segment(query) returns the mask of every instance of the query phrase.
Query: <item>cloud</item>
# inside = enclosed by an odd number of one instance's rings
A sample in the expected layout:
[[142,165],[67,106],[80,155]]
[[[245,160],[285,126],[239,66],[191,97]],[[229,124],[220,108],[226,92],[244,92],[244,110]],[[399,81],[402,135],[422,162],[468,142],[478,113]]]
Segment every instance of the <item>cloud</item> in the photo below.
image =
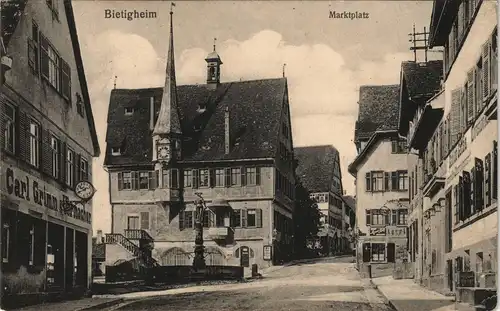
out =
[[[344,58],[330,46],[323,44],[303,45],[297,46],[286,43],[278,32],[265,29],[244,41],[229,40],[218,44],[217,50],[223,62],[221,75],[223,81],[231,81],[281,77],[284,63],[289,87],[294,145],[299,146],[319,144],[333,144],[340,152],[344,187],[349,193],[354,194],[353,178],[347,173],[347,166],[354,158],[356,154],[353,142],[354,126],[357,115],[358,87],[363,84],[390,84],[399,82],[399,69],[401,61],[408,58],[408,54],[388,54],[382,61],[366,61],[360,60],[356,72],[346,66]],[[107,31],[96,37],[88,38],[85,52],[87,74],[100,142],[104,149],[104,141],[109,93],[113,86],[114,75],[118,76],[117,83],[119,88],[132,88],[162,86],[165,69],[165,59],[157,53],[149,41],[137,35],[124,33],[117,31]],[[176,58],[177,80],[179,84],[204,83],[206,72],[205,57],[210,51],[199,48],[183,50]],[[103,175],[102,158],[96,161],[94,172],[100,190],[94,202],[101,222],[109,222],[110,216],[107,193],[107,177]],[[99,221],[95,225],[99,229]]]

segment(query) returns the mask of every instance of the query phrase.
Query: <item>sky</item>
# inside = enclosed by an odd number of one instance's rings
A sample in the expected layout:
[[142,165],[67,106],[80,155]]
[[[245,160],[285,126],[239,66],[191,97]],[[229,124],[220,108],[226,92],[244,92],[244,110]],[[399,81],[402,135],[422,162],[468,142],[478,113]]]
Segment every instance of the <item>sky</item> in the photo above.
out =
[[[222,60],[221,78],[222,82],[282,77],[284,64],[289,87],[293,140],[295,146],[323,145],[328,144],[336,147],[340,152],[343,187],[348,194],[355,195],[354,179],[346,170],[357,154],[353,141],[355,121],[357,117],[360,85],[379,85],[399,83],[401,61],[413,59],[408,35],[415,26],[420,31],[429,26],[433,1],[236,1],[176,1],[173,18],[177,85],[205,83],[206,65],[204,59],[213,48],[214,38],[217,38],[217,50]],[[165,63],[168,45],[170,1],[90,1],[78,0],[73,2],[78,33],[96,126],[101,150],[105,151],[106,121],[110,92],[115,82],[117,88],[162,87],[165,74]],[[103,168],[104,151],[102,156],[94,160],[93,177],[97,191],[93,204],[93,232],[100,229],[110,233],[111,213],[108,191],[108,177]],[[122,11],[155,12],[156,18],[140,19],[106,18],[106,10]],[[368,13],[368,18],[362,19],[329,18],[330,11]]]

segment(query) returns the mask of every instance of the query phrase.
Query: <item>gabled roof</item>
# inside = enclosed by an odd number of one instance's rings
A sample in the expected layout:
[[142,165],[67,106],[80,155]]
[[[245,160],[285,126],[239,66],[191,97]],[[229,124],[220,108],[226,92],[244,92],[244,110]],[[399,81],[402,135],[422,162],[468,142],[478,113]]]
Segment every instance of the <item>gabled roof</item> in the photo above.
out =
[[298,165],[296,169],[296,174],[302,182],[305,188],[312,192],[329,192],[334,176],[334,164],[339,154],[336,148],[330,145],[318,146],[298,147],[294,148],[294,158],[298,161]]
[[[95,125],[88,90],[79,43],[71,1],[64,1],[65,11],[74,55],[77,68],[76,68],[78,75],[84,103],[86,115],[94,151],[93,154],[96,158],[100,155],[100,150]],[[3,42],[8,51],[8,45],[13,34],[25,9],[28,0],[12,0],[2,4],[2,26],[1,33],[3,37]]]
[[376,146],[378,141],[388,138],[398,138],[399,136],[397,129],[393,129],[395,130],[379,131],[375,132],[368,141],[366,145],[348,167],[348,170],[354,178],[355,177],[358,169],[358,166],[372,150]]
[[355,142],[362,140],[367,140],[377,131],[393,130],[398,128],[399,106],[399,101],[400,85],[389,85],[367,86],[365,85],[360,87],[359,107],[358,118],[355,125]]
[[79,43],[75,22],[75,20],[71,1],[64,1],[65,8],[71,40],[73,48],[75,60],[77,67],[77,71],[78,75],[83,98],[85,109],[85,114],[88,124],[92,142],[94,151],[94,157],[98,157],[100,154],[100,149],[96,130],[94,120],[86,78]]
[[424,102],[433,96],[441,88],[441,79],[443,75],[443,60],[435,60],[422,63],[418,63],[411,61],[402,62],[401,69],[402,73],[402,77],[405,81],[408,89],[409,98],[420,97],[424,98]]
[[400,103],[399,125],[398,126],[401,134],[405,136],[408,129],[410,120],[412,119],[417,107],[417,105],[424,104],[438,92],[441,88],[441,81],[443,74],[443,60],[436,60],[423,63],[418,63],[411,61],[402,62],[401,69],[401,80],[400,84],[404,91],[401,92]]
[[[179,115],[184,139],[182,146],[182,157],[184,162],[254,159],[274,159],[276,153],[280,128],[280,118],[287,89],[286,78],[221,83],[215,90],[206,85],[189,85],[177,86]],[[108,115],[108,125],[106,138],[107,146],[105,161],[105,166],[122,165],[152,165],[152,132],[150,128],[150,98],[154,97],[154,116],[158,113],[164,88],[148,88],[146,89],[116,89],[111,91]],[[229,154],[225,154],[225,108],[229,108],[231,145]],[[122,148],[122,156],[111,156],[110,150],[113,146]],[[124,116],[124,107],[135,107],[133,116]],[[206,110],[198,110],[201,105]]]

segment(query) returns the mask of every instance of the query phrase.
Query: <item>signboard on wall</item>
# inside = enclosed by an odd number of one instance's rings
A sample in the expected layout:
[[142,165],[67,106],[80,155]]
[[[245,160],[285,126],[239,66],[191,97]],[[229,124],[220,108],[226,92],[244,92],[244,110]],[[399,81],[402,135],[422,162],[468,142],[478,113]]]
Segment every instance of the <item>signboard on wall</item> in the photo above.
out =
[[386,231],[388,236],[401,237],[407,236],[406,235],[406,227],[387,227],[387,231]]
[[370,230],[370,236],[385,236],[386,234],[386,228],[384,227],[379,227],[381,228],[375,227],[371,227]]
[[270,245],[264,245],[263,248],[263,259],[267,261],[270,261],[272,258],[272,246]]
[[6,193],[7,196],[17,201],[25,202],[32,205],[44,208],[53,216],[60,218],[66,216],[90,224],[92,220],[91,213],[81,208],[75,204],[71,204],[71,209],[67,209],[65,205],[70,199],[65,193],[53,186],[15,167],[6,167],[4,174],[4,179],[0,183],[2,186],[2,193]]

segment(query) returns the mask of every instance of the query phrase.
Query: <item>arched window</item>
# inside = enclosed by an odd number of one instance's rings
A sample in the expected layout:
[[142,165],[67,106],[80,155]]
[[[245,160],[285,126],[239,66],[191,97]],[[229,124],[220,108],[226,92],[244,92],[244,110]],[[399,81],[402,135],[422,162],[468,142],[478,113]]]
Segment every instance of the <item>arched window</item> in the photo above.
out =
[[190,265],[191,263],[191,259],[189,253],[185,252],[182,248],[174,247],[164,252],[161,258],[162,265],[172,266],[183,265]]
[[205,261],[207,265],[216,266],[226,265],[225,264],[225,260],[223,252],[218,248],[213,246],[209,246],[205,248]]

